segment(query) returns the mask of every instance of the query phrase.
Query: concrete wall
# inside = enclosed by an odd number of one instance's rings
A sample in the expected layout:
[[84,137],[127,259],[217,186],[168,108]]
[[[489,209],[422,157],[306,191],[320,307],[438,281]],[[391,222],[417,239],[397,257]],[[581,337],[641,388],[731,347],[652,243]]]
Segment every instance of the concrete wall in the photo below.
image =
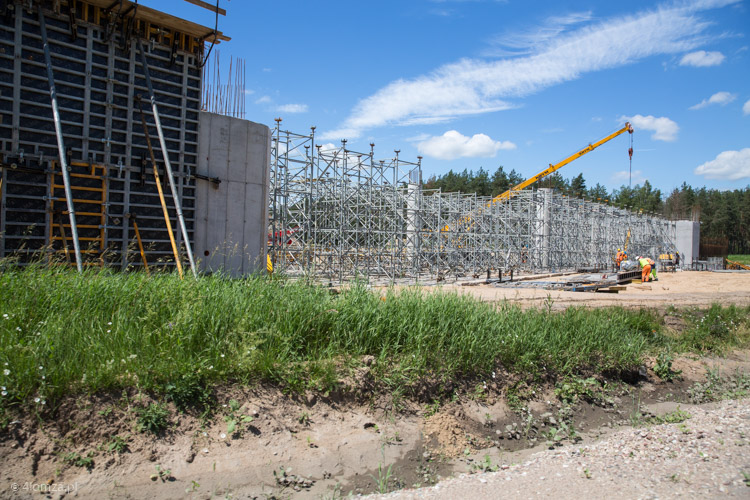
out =
[[204,272],[222,271],[232,276],[241,276],[265,269],[267,238],[267,216],[271,135],[268,126],[248,121],[201,111],[199,119],[198,174],[220,178],[219,185],[203,180],[197,180],[195,219],[195,257],[200,260],[199,269]]
[[690,221],[676,221],[676,234],[675,243],[680,254],[681,258],[680,266],[687,269],[693,262],[699,258],[700,226],[700,222]]

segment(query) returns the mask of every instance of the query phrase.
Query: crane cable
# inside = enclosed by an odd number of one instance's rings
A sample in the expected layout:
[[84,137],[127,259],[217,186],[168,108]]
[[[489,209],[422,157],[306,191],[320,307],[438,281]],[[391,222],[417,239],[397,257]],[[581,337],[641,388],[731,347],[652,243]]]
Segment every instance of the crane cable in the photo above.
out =
[[633,146],[633,135],[631,131],[630,136],[630,146],[628,150],[629,158],[629,188],[632,187],[632,168]]
[[207,62],[212,50],[213,49],[217,39],[218,28],[219,6],[219,0],[216,1],[215,18],[215,28],[213,34],[214,35],[212,43],[202,63],[197,67],[201,70]]

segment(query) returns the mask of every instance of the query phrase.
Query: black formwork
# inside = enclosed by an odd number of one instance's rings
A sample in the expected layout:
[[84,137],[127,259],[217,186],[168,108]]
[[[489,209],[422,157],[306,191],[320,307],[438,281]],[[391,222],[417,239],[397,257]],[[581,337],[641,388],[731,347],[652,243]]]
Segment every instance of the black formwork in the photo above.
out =
[[[126,267],[143,265],[135,240],[132,217],[136,217],[149,265],[173,266],[174,260],[141,123],[138,96],[143,96],[143,107],[176,237],[181,243],[174,206],[164,169],[136,38],[142,37],[171,163],[175,174],[189,237],[193,238],[199,112],[200,108],[202,40],[194,39],[146,22],[136,22],[128,31],[126,23],[116,24],[98,8],[79,1],[72,18],[65,4],[56,11],[44,9],[65,144],[82,247],[86,262]],[[60,168],[38,13],[40,2],[0,1],[0,180],[0,258],[17,257],[20,262],[57,255],[63,258],[73,250]]]

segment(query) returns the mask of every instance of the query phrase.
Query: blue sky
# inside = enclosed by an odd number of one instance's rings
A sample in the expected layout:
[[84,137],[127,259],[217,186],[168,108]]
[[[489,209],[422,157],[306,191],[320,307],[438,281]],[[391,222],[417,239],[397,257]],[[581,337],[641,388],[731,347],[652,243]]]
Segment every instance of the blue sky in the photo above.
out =
[[[530,176],[615,130],[629,119],[634,126],[633,184],[648,182],[667,193],[682,183],[721,189],[735,189],[750,186],[750,0],[688,0],[657,2],[443,0],[319,1],[262,2],[251,0],[219,0],[229,15],[219,18],[219,29],[233,39],[217,46],[223,65],[238,55],[246,60],[247,119],[273,126],[275,117],[282,117],[284,128],[304,134],[314,124],[318,142],[337,144],[346,137],[350,149],[366,152],[374,141],[376,159],[392,157],[395,148],[409,161],[421,154],[424,178],[452,170],[484,168],[492,173],[500,165]],[[566,178],[583,173],[589,187],[599,182],[611,189],[628,183],[628,138],[626,133],[560,170]],[[180,0],[140,0],[144,4],[213,27],[214,14]]]

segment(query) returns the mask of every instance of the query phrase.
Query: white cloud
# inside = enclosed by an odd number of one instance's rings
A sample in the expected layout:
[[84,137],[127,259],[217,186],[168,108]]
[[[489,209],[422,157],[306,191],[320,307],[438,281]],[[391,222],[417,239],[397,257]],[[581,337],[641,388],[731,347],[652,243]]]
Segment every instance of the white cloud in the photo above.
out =
[[308,110],[308,105],[304,104],[285,104],[287,105],[282,105],[277,108],[277,111],[284,113],[291,113],[289,114],[298,113],[306,113]]
[[649,130],[654,132],[651,137],[651,139],[669,142],[676,140],[679,129],[677,123],[666,117],[643,116],[639,114],[631,117],[624,116],[619,119],[628,121],[632,124],[635,131],[642,130]]
[[749,100],[745,102],[743,106],[743,114],[746,115],[750,115],[750,100]]
[[419,152],[423,155],[443,160],[451,160],[463,157],[467,158],[482,157],[494,157],[500,149],[508,150],[517,148],[515,144],[509,141],[495,141],[485,134],[476,134],[471,137],[465,136],[455,130],[446,131],[442,136],[435,136],[418,143],[417,146]]
[[707,162],[697,167],[693,172],[697,175],[702,175],[709,179],[731,180],[732,181],[750,177],[750,148],[745,148],[739,151],[725,151],[721,153],[713,160]]
[[541,46],[532,48],[529,55],[497,60],[465,59],[439,67],[432,72],[409,80],[403,79],[393,81],[370,96],[359,101],[339,129],[321,134],[325,138],[358,137],[364,130],[389,125],[410,125],[420,123],[440,123],[462,116],[499,111],[515,107],[508,99],[522,97],[560,83],[580,78],[583,74],[626,65],[654,55],[684,52],[695,48],[707,39],[706,31],[711,23],[698,15],[699,11],[735,3],[739,0],[685,0],[634,15],[614,18],[602,22],[582,26],[575,30],[542,42]]
[[699,103],[689,108],[691,110],[696,110],[704,108],[712,104],[717,104],[723,106],[735,100],[737,96],[728,92],[723,91],[713,94],[709,99],[704,99]]
[[338,150],[341,146],[337,146],[332,143],[328,143],[322,144],[319,149],[323,152],[326,152]]
[[257,104],[261,104],[270,103],[272,100],[270,96],[266,95],[265,95],[255,100],[256,105]]
[[484,55],[497,57],[527,55],[535,52],[539,52],[542,47],[547,45],[574,25],[587,22],[592,19],[592,13],[588,11],[547,18],[541,25],[530,30],[507,33],[494,38],[491,43],[494,47],[484,53]]
[[640,184],[645,182],[646,178],[641,170],[636,170],[632,172],[632,174],[628,171],[621,171],[615,172],[612,176],[612,180],[619,183],[630,182],[633,184]]
[[692,52],[684,55],[680,61],[680,65],[684,66],[705,67],[720,65],[726,57],[720,52],[715,51],[707,52],[703,50],[698,51]]

